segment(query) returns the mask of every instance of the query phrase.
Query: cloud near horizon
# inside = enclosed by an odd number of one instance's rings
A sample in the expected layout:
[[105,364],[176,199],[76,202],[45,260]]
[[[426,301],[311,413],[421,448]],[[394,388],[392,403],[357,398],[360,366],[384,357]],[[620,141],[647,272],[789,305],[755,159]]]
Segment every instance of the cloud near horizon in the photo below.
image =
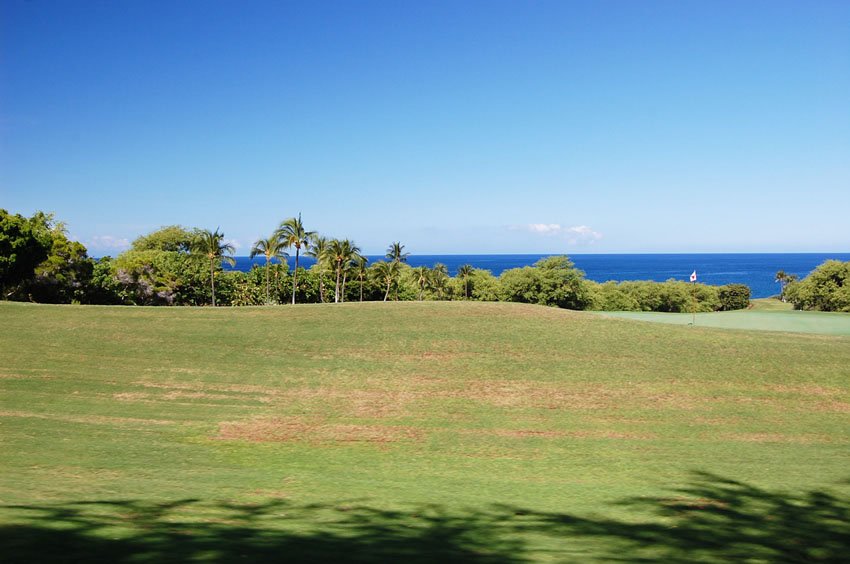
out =
[[535,224],[529,224],[521,228],[533,233],[550,236],[561,236],[567,240],[569,244],[592,244],[603,237],[602,233],[593,230],[591,227],[584,225],[566,227],[559,224],[553,224],[537,223]]
[[130,248],[130,241],[126,238],[121,238],[108,235],[101,236],[93,236],[85,242],[86,247],[94,249],[113,250],[124,250]]

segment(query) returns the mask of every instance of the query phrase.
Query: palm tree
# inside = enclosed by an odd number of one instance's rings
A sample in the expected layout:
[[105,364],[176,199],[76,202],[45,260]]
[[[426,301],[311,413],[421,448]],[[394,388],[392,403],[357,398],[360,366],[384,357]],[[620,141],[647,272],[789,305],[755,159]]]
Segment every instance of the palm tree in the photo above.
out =
[[347,271],[347,269],[355,255],[359,254],[360,249],[351,241],[347,239],[343,240],[335,239],[329,242],[328,251],[328,255],[335,268],[336,275],[335,294],[335,303],[340,302],[342,288],[344,292],[344,280],[342,280],[343,271]]
[[349,273],[353,274],[352,270],[352,266],[357,264],[359,260],[364,258],[360,253],[360,248],[356,246],[353,242],[350,242],[350,252],[343,270],[343,275],[341,295],[341,301],[344,303],[346,283]]
[[785,301],[784,293],[787,285],[797,277],[792,275],[787,274],[784,270],[781,270],[776,273],[775,282],[780,283],[780,297],[781,301]]
[[[404,250],[405,246],[398,242],[393,242],[387,249],[385,257],[390,261],[400,265],[400,263],[406,263],[410,253],[405,253]],[[395,294],[395,300],[398,301],[398,285],[396,285]]]
[[232,266],[235,265],[235,261],[231,255],[235,252],[235,247],[231,244],[226,242],[224,238],[224,234],[219,232],[218,227],[214,233],[207,230],[196,229],[190,248],[191,253],[197,256],[209,259],[212,306],[216,307],[214,277],[215,269],[216,265],[220,266],[222,261],[226,262]]
[[458,276],[463,280],[464,284],[464,290],[465,298],[469,299],[468,284],[469,277],[473,274],[474,270],[472,266],[468,264],[464,264],[458,268]]
[[368,262],[367,258],[359,254],[354,260],[354,269],[353,274],[359,279],[360,285],[360,302],[364,301],[363,300],[363,293],[364,279],[368,271],[366,266]]
[[440,263],[436,263],[431,271],[431,282],[432,286],[437,293],[439,298],[442,299],[443,293],[446,288],[448,276],[448,270],[445,264]]
[[422,301],[424,288],[428,284],[430,271],[426,266],[420,266],[413,269],[414,278],[419,288],[419,301]]
[[393,242],[387,249],[386,253],[386,257],[389,261],[398,263],[402,262],[406,263],[410,253],[403,253],[405,246],[398,242]]
[[269,287],[269,280],[270,260],[275,259],[281,260],[288,258],[288,254],[282,250],[285,248],[282,240],[273,235],[273,236],[267,239],[260,239],[254,243],[250,255],[252,259],[256,256],[261,254],[265,256],[266,262],[265,282],[266,288],[266,305],[270,304]]
[[304,248],[305,252],[309,250],[311,239],[317,234],[313,231],[308,231],[304,228],[300,212],[297,218],[290,218],[282,222],[276,232],[276,236],[281,240],[284,248],[290,248],[294,246],[296,250],[295,265],[295,271],[293,277],[293,281],[292,304],[294,305],[296,300],[297,278],[299,263],[299,257],[301,249]]
[[381,282],[386,284],[386,289],[383,301],[387,301],[392,284],[398,276],[400,272],[399,263],[394,261],[390,262],[379,261],[373,265],[372,269],[377,279]]
[[308,256],[313,256],[316,260],[316,270],[319,276],[320,288],[320,299],[323,304],[325,302],[324,293],[324,269],[329,253],[329,241],[326,237],[314,234],[310,240],[309,249],[307,252]]

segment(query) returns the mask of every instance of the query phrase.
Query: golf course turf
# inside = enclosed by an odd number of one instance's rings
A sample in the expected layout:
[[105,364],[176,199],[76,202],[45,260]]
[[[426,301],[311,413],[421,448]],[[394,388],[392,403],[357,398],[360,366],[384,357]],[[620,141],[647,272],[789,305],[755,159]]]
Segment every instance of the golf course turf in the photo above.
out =
[[603,312],[605,316],[643,321],[681,325],[694,325],[705,327],[762,331],[770,331],[850,336],[850,314],[832,312],[796,311],[792,309],[791,304],[783,303],[776,299],[767,298],[752,301],[753,307],[748,310],[743,310],[692,314],[682,313],[638,312]]
[[0,541],[4,561],[103,561],[124,562],[281,560],[517,562],[528,561],[842,561],[850,551],[850,336],[714,329],[654,323],[521,304],[453,302],[358,303],[247,308],[175,308],[48,306],[0,302]]

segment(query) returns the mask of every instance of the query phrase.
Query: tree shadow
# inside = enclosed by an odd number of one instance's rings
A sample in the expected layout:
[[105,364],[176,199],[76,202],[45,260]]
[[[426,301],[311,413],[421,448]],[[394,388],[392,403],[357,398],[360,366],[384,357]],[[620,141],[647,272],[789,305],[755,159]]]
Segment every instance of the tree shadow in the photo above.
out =
[[17,523],[0,526],[0,560],[7,562],[233,562],[237,561],[334,562],[523,562],[542,558],[573,561],[670,562],[847,562],[850,555],[850,502],[823,491],[796,493],[772,491],[706,473],[697,473],[687,486],[674,490],[671,497],[627,499],[617,503],[617,512],[632,517],[624,520],[541,511],[507,505],[491,505],[484,509],[453,510],[437,505],[420,505],[404,511],[374,508],[357,499],[333,504],[300,505],[277,499],[254,504],[239,504],[183,499],[164,504],[136,500],[90,501],[38,506],[3,506],[4,514],[14,513]]

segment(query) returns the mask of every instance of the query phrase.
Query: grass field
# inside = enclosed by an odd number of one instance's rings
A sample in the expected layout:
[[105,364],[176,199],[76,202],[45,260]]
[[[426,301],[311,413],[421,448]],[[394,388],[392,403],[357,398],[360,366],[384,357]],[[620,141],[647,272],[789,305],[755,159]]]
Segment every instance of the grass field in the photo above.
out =
[[11,561],[103,561],[122,562],[287,560],[501,562],[544,561],[843,561],[850,549],[850,337],[720,329],[645,323],[528,305],[435,302],[346,304],[264,308],[146,308],[46,306],[0,302],[0,560]]
[[753,307],[748,310],[721,312],[690,314],[647,312],[604,312],[604,316],[643,321],[682,325],[694,324],[698,326],[732,329],[808,333],[828,335],[839,335],[850,336],[850,314],[842,313],[803,311],[794,311],[790,304],[774,299],[753,300]]

